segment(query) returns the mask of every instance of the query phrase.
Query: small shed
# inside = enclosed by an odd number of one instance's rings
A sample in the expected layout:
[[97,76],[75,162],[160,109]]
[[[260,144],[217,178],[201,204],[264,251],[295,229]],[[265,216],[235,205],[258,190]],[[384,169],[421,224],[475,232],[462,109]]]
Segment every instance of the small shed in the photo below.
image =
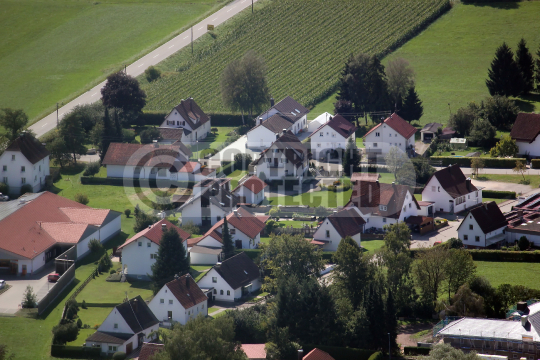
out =
[[432,217],[422,216],[409,216],[405,221],[412,229],[414,231],[418,232],[422,235],[435,230],[434,224],[434,220]]
[[421,141],[431,141],[433,138],[437,133],[439,128],[442,128],[443,125],[439,123],[427,123],[420,132],[421,134]]
[[464,149],[466,148],[468,143],[467,139],[463,138],[452,138],[451,140],[450,138],[450,143],[453,147],[455,149]]

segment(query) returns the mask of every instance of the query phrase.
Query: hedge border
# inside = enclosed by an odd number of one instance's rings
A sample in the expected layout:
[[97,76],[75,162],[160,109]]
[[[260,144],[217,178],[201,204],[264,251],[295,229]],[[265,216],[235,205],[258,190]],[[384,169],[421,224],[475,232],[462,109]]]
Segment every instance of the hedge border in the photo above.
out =
[[[484,162],[484,166],[487,168],[498,168],[513,169],[516,165],[516,161],[521,161],[526,163],[526,158],[481,158]],[[432,161],[442,161],[441,166],[458,165],[464,167],[470,167],[471,161],[475,157],[453,157],[437,156],[433,156],[429,159]]]
[[482,197],[488,198],[505,199],[515,199],[517,196],[516,192],[512,191],[507,191],[487,190],[482,190]]
[[[465,249],[467,251],[471,254],[473,260],[478,261],[507,262],[526,262],[535,263],[540,262],[540,250],[532,251],[515,251],[493,250],[487,250]],[[429,249],[420,248],[422,249],[411,249],[410,252],[411,256],[414,257],[425,251],[428,251]]]
[[531,168],[536,169],[540,169],[540,159],[532,159],[531,162]]
[[413,356],[418,355],[429,355],[431,348],[427,347],[412,347],[406,346],[408,347],[404,347],[404,355],[409,355]]

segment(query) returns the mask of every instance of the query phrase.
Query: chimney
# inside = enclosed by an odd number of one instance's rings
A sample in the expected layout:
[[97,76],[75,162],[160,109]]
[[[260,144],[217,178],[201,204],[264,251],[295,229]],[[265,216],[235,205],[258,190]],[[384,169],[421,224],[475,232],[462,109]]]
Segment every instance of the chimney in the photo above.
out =
[[516,310],[520,311],[526,314],[530,313],[529,312],[529,309],[527,303],[523,301],[517,303]]
[[134,299],[132,303],[132,305],[134,312],[137,312],[138,310],[138,300],[136,299]]
[[157,140],[153,140],[153,146],[154,148],[158,148],[159,146],[159,145]]
[[528,323],[528,317],[527,315],[523,315],[522,317],[521,315],[521,323],[523,327],[526,327]]
[[371,203],[372,199],[372,187],[370,182],[368,189],[369,191],[368,198],[368,202]]
[[471,179],[469,176],[466,180],[466,187],[468,191],[472,191],[470,190],[471,188]]
[[152,228],[152,225],[148,225],[148,229]]
[[517,210],[517,216],[522,222],[523,220],[523,210],[519,209],[521,210]]
[[221,262],[217,262],[215,265],[216,268],[221,268],[219,267],[223,264]]
[[304,356],[304,352],[303,349],[299,349],[298,352],[298,360],[302,360]]
[[167,229],[167,226],[164,222],[162,225],[162,230],[164,233]]
[[270,104],[272,108],[275,104],[274,99],[272,96],[270,99]]

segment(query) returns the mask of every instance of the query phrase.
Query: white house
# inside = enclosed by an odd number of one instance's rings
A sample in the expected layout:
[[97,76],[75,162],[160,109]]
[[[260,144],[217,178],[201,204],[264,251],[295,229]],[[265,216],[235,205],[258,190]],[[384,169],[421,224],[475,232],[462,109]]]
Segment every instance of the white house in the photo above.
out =
[[345,208],[354,208],[366,222],[365,229],[374,228],[382,229],[387,225],[405,221],[408,217],[417,216],[420,208],[416,200],[410,187],[405,185],[387,184],[377,181],[359,181],[354,185],[349,203],[345,205]]
[[168,322],[177,322],[184,325],[190,320],[200,315],[205,317],[208,315],[207,302],[208,298],[199,287],[189,274],[187,274],[165,284],[152,299],[148,306],[158,320]]
[[313,120],[309,122],[308,121],[308,126],[307,131],[312,133],[316,130],[321,126],[326,123],[331,119],[333,115],[327,112],[324,112],[318,116]]
[[300,142],[297,137],[290,132],[286,132],[281,135],[269,148],[260,153],[260,157],[252,162],[254,166],[254,174],[264,173],[269,180],[293,179],[297,179],[301,182],[308,167],[308,150],[305,145]]
[[127,240],[117,249],[122,251],[121,259],[123,272],[129,278],[135,278],[141,280],[149,280],[149,277],[152,273],[151,266],[155,263],[161,239],[164,232],[171,228],[177,231],[181,239],[183,245],[187,252],[187,240],[191,235],[179,228],[165,219],[163,219],[143,230],[139,232],[131,238]]
[[271,108],[266,111],[259,116],[256,121],[256,126],[247,133],[247,148],[259,148],[264,149],[270,146],[276,138],[276,135],[285,131],[289,131],[295,135],[304,131],[307,129],[307,115],[310,111],[301,105],[289,96],[274,105],[272,98],[271,103]]
[[538,136],[540,133],[540,114],[528,113],[519,113],[510,133],[511,138],[515,140],[519,149],[518,154],[522,156],[529,156],[533,158],[540,157],[540,137]]
[[183,128],[182,140],[188,144],[192,144],[207,137],[211,129],[211,124],[210,117],[205,114],[192,98],[185,99],[187,100],[182,99],[180,103],[175,107],[171,111],[166,117],[160,128]]
[[0,166],[1,172],[0,181],[8,185],[11,193],[19,196],[22,185],[30,184],[34,193],[41,191],[45,183],[46,176],[50,175],[49,166],[49,153],[45,146],[32,137],[23,133],[9,145],[0,157]]
[[149,335],[159,329],[159,322],[140,295],[115,307],[99,327],[96,332],[86,339],[86,347],[101,347],[102,354],[109,355],[119,351],[129,354],[140,346],[145,342],[154,339],[155,335]]
[[203,289],[207,289],[211,290],[215,300],[234,302],[238,300],[244,296],[261,289],[261,274],[259,269],[255,263],[243,252],[215,265],[199,280],[198,285]]
[[422,192],[422,201],[433,202],[433,210],[442,212],[455,213],[463,211],[478,204],[482,203],[482,188],[478,188],[472,184],[470,178],[466,178],[462,171],[458,165],[454,165],[440,170],[434,173],[428,181]]
[[[520,209],[516,210],[515,206],[513,211],[504,214],[508,222],[508,226],[505,231],[506,235],[506,240],[508,244],[515,244],[522,236],[526,237],[528,241],[530,241],[532,245],[537,247],[540,246],[540,213],[537,211],[524,211]],[[534,194],[538,197],[540,194]]]
[[322,243],[322,249],[325,251],[336,251],[341,240],[349,235],[360,247],[361,245],[361,234],[364,230],[365,222],[358,212],[351,208],[346,208],[327,217],[316,231],[313,236],[314,243]]
[[369,156],[383,155],[389,152],[390,148],[396,147],[406,154],[414,154],[416,128],[403,119],[395,113],[389,117],[369,131],[364,137],[365,150]]
[[356,127],[347,120],[342,115],[337,115],[333,117],[330,117],[329,121],[323,124],[310,135],[311,141],[311,151],[314,158],[321,159],[328,158],[331,151],[339,149],[345,150],[350,139],[356,148],[355,132]]
[[33,273],[41,269],[44,265],[74,246],[76,250],[75,258],[79,259],[85,256],[89,251],[88,245],[91,239],[96,239],[105,242],[120,232],[121,226],[119,212],[106,209],[94,209],[76,202],[49,192],[43,192],[34,194],[28,194],[16,200],[4,202],[0,202],[0,270],[10,273],[24,275]]
[[207,179],[202,181],[193,188],[193,195],[182,205],[178,209],[182,214],[182,223],[192,222],[197,225],[206,226],[214,225],[233,210],[239,202],[239,198],[230,191],[230,179],[222,178],[217,179]]
[[477,248],[496,247],[506,243],[506,237],[505,230],[508,224],[507,220],[496,203],[492,202],[487,202],[469,211],[461,223],[458,228],[458,236],[462,241],[466,248]]
[[231,192],[238,196],[241,203],[256,204],[260,204],[265,198],[265,189],[268,185],[263,181],[256,176],[254,175],[247,178],[243,181],[238,183],[237,187]]

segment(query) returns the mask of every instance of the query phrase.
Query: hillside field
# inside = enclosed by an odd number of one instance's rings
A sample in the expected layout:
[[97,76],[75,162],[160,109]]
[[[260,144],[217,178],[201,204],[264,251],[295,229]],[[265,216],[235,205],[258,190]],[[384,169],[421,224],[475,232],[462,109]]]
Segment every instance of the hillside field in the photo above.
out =
[[23,108],[30,118],[35,120],[53,110],[58,102],[66,102],[101,81],[109,74],[119,69],[181,31],[203,15],[214,11],[225,4],[226,0],[80,0],[0,0],[0,107]]
[[[504,41],[515,51],[518,42],[523,37],[534,57],[540,45],[540,2],[527,2],[504,2],[475,5],[455,4],[453,8],[420,34],[384,59],[385,66],[390,60],[400,57],[408,60],[416,73],[417,90],[424,105],[424,115],[419,122],[423,125],[430,122],[448,123],[449,114],[473,101],[478,103],[489,95],[485,82],[489,67],[497,47]],[[534,94],[517,100],[521,110],[527,112],[540,111],[540,95]],[[333,112],[334,95],[321,103],[312,111],[313,115],[326,111]]]
[[449,7],[447,0],[346,0],[338,1],[260,0],[255,5],[255,14],[248,9],[215,30],[196,41],[194,56],[189,48],[182,50],[157,66],[164,72],[161,79],[149,84],[143,77],[138,77],[149,97],[145,111],[168,111],[182,99],[191,95],[207,113],[219,113],[228,112],[221,103],[220,80],[223,69],[233,60],[241,58],[248,50],[253,50],[264,58],[268,72],[268,82],[270,93],[277,101],[288,95],[307,106],[316,104],[333,92],[338,81],[339,74],[350,54],[361,52],[373,54],[384,54],[403,43]]

